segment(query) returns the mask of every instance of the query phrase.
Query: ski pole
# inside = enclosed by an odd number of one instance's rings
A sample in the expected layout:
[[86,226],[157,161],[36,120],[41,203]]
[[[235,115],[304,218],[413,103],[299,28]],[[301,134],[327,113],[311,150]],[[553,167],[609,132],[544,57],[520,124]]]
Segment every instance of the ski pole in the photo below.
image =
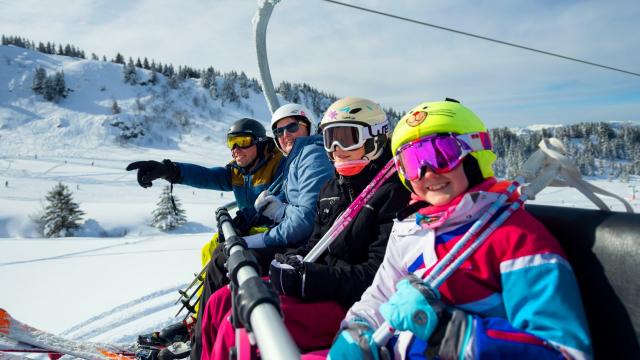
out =
[[[183,290],[178,290],[181,296],[174,304],[178,304],[184,298],[189,298],[193,297],[193,293],[191,296],[188,295],[188,291],[195,285],[199,282],[204,281],[204,276],[209,262],[207,262],[198,274],[194,274],[195,276],[194,280]],[[236,207],[237,203],[235,201],[226,204],[222,206],[228,210]],[[195,293],[199,290],[197,290],[194,293]]]
[[[435,289],[439,288],[454,271],[481,245],[488,236],[521,206],[527,198],[526,194],[521,196],[487,228],[472,243],[456,260],[443,270],[443,269],[469,240],[481,228],[489,221],[491,216],[498,210],[515,191],[523,179],[519,176],[496,201],[484,215],[474,223],[474,225],[468,230],[460,241],[449,252],[446,256],[439,261],[424,282],[429,286]],[[395,330],[386,320],[374,333],[372,337],[376,344],[380,346],[384,345],[393,337]],[[490,211],[491,215],[486,216]],[[464,245],[458,246],[461,242]]]
[[[183,290],[178,290],[178,292],[183,296],[177,300],[174,304],[178,304],[183,298],[188,298],[190,299],[193,295],[189,295],[188,293],[189,291],[196,283],[204,281],[204,276],[203,276],[206,272],[208,261],[207,263],[198,274],[194,274],[195,276],[194,280]],[[197,290],[194,291],[197,292]]]
[[380,186],[396,171],[392,158],[382,169],[371,182],[356,198],[348,208],[336,219],[331,227],[304,258],[303,261],[308,262],[314,262],[329,246],[337,237],[349,224],[375,193]]
[[459,257],[436,278],[433,281],[434,288],[439,288],[453,272],[459,268],[463,262],[467,260],[488,237],[492,233],[510,216],[523,205],[527,198],[526,194],[520,197],[492,223],[489,226]]
[[522,177],[518,177],[515,181],[512,182],[503,194],[501,194],[491,207],[480,217],[448,253],[440,260],[437,263],[425,279],[424,282],[431,285],[435,277],[438,276],[445,266],[447,266],[458,253],[480,229],[486,225],[486,224],[496,212],[508,199],[516,190],[524,180]]
[[190,302],[193,298],[203,286],[204,282],[200,282],[198,286],[196,287],[194,291],[188,298],[184,299],[180,299],[183,305],[178,311],[175,316],[176,317],[179,315],[182,310],[186,308],[189,312],[194,313],[196,313],[195,308],[196,305],[199,301],[199,296],[196,300],[193,305],[190,305]]

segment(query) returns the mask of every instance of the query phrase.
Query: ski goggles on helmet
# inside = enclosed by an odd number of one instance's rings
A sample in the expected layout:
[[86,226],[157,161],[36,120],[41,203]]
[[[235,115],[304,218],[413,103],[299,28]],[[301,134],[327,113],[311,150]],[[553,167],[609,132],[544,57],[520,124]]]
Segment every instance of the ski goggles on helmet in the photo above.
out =
[[227,145],[229,149],[233,149],[237,147],[241,149],[247,149],[255,144],[255,140],[253,136],[249,135],[244,135],[231,135],[227,137]]
[[436,134],[420,138],[404,145],[399,148],[394,158],[397,170],[409,181],[419,180],[425,173],[429,169],[439,174],[448,172],[454,169],[461,164],[465,156],[474,151],[491,150],[492,148],[488,132],[476,132],[478,133],[461,134]]
[[388,132],[388,122],[385,122],[371,126],[352,123],[340,123],[330,124],[322,128],[324,147],[327,152],[333,152],[337,146],[346,151],[354,150],[363,146],[367,140],[386,133]]
[[274,136],[278,138],[283,136],[285,131],[291,134],[296,132],[299,130],[300,126],[306,126],[306,124],[299,121],[295,121],[297,122],[290,123],[284,126],[276,128],[273,129],[273,132]]

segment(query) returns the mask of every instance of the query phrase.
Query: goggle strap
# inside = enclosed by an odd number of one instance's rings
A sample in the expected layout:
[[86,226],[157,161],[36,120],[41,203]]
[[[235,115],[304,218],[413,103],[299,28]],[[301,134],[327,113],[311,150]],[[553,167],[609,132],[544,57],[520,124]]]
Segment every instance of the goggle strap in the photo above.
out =
[[370,138],[388,133],[389,123],[388,121],[384,121],[384,122],[373,125],[368,127],[369,129],[369,134],[367,134],[367,139]]
[[471,151],[492,150],[492,146],[489,134],[488,132],[474,132],[476,133],[471,133],[455,135],[457,139],[464,143],[471,148]]

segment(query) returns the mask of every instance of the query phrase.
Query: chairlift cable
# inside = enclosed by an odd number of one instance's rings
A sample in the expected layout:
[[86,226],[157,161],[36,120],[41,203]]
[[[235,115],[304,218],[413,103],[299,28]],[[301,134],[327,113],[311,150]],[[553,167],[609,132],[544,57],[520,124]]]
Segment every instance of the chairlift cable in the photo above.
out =
[[429,23],[392,14],[379,11],[334,0],[321,0],[326,2],[351,8],[400,20],[451,32],[492,42],[538,53],[576,62],[619,72],[640,77],[640,73],[636,73],[631,71],[612,67],[559,54],[537,49],[500,40],[479,35]]

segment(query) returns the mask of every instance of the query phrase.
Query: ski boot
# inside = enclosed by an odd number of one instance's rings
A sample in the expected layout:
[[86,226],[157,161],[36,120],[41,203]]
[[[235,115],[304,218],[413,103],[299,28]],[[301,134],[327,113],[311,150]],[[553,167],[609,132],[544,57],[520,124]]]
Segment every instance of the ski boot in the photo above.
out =
[[145,347],[159,347],[163,348],[177,342],[187,342],[190,338],[190,330],[195,323],[196,319],[191,316],[181,322],[170,325],[157,332],[153,332],[149,334],[139,335],[137,343],[141,346]]
[[160,348],[149,346],[137,345],[139,346],[136,346],[135,354],[135,358],[138,360],[157,360],[158,356],[158,354],[161,350],[161,348]]
[[186,342],[176,342],[170,345],[159,351],[157,355],[157,360],[169,360],[184,359],[188,359],[191,352],[190,340]]

